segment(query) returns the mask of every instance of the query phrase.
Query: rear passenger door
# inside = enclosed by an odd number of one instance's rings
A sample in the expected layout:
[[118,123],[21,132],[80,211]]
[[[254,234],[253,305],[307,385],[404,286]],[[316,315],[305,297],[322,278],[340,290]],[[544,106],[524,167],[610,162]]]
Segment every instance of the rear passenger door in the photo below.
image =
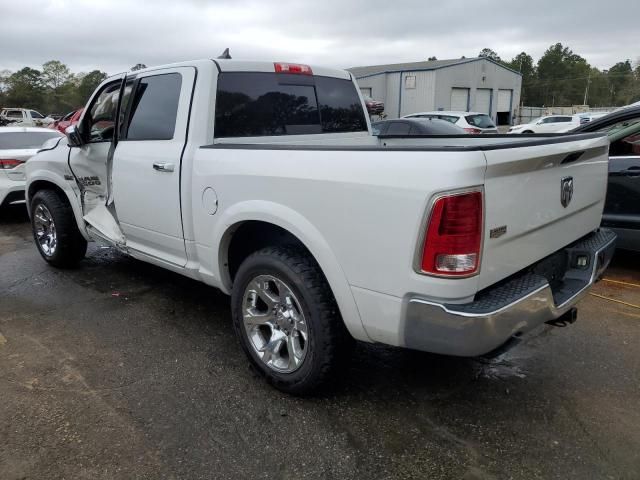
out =
[[186,264],[186,257],[180,203],[180,176],[181,159],[187,136],[191,97],[195,79],[195,67],[182,67],[145,72],[135,78],[126,108],[118,142],[114,153],[111,182],[115,207],[120,227],[126,238],[127,249],[182,267]]

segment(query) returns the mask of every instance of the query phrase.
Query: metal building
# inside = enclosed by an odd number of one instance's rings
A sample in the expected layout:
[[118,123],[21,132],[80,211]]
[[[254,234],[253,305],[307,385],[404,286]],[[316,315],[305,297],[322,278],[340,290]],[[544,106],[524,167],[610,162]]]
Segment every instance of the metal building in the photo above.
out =
[[478,57],[449,60],[439,60],[396,64],[356,67],[349,69],[355,76],[362,92],[385,103],[385,112],[390,119],[417,112],[441,110],[471,111],[487,113],[500,125],[511,124],[520,100],[522,78],[521,74],[487,58]]

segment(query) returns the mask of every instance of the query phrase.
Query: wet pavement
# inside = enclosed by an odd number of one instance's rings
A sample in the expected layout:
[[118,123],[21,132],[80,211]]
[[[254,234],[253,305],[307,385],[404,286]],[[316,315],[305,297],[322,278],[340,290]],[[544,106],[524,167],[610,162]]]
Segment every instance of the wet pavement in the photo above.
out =
[[233,335],[227,297],[202,284],[125,257],[107,248],[93,247],[79,269],[62,271],[48,267],[36,252],[23,208],[0,211],[0,479],[128,479],[132,478],[405,479],[640,479],[640,255],[619,252],[605,278],[580,305],[578,323],[566,328],[552,328],[493,361],[444,357],[379,346],[359,345],[352,362],[331,393],[311,399],[293,398],[275,391],[253,375]]

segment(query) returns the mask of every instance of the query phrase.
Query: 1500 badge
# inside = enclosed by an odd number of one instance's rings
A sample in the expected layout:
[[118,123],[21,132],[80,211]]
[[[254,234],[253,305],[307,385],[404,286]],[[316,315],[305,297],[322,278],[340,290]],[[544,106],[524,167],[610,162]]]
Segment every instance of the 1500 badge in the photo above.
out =
[[498,238],[503,235],[507,233],[507,227],[508,226],[505,225],[498,227],[490,230],[490,238],[493,239]]
[[83,186],[92,186],[101,185],[101,182],[98,176],[88,176],[86,177],[79,177],[78,180]]

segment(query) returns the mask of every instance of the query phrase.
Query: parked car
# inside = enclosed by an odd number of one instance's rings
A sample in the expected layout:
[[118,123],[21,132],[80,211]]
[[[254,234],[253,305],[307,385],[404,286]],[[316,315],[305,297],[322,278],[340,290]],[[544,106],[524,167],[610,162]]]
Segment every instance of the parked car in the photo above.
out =
[[48,129],[33,127],[0,127],[0,207],[25,200],[25,179],[24,164],[26,160],[36,154],[45,142],[53,138],[62,139],[63,137],[59,132]]
[[420,112],[404,116],[403,118],[423,118],[444,120],[454,124],[460,127],[470,134],[498,134],[497,127],[489,115],[483,113],[471,112],[443,111],[436,111],[434,112]]
[[61,133],[65,133],[66,129],[67,128],[72,125],[76,125],[81,117],[83,110],[84,109],[80,108],[67,114],[59,120],[54,122],[50,127],[55,129],[61,132]]
[[[605,116],[611,112],[587,112],[585,113],[578,114],[573,118],[577,117],[578,119],[577,123],[580,125],[596,120]],[[575,124],[575,119],[574,122]]]
[[573,115],[551,115],[537,118],[528,123],[518,125],[511,127],[508,131],[509,134],[522,134],[545,133],[558,133],[569,128],[577,127],[577,116],[575,121]]
[[363,95],[363,97],[367,111],[371,115],[381,115],[384,111],[384,103],[380,101],[372,99],[369,95]]
[[34,127],[47,126],[53,122],[53,119],[45,116],[34,110],[15,108],[5,108],[0,111],[0,121],[3,125],[22,126],[27,127],[29,126]]
[[372,123],[371,127],[373,135],[462,135],[467,134],[465,130],[447,121],[435,119],[413,118],[405,118],[401,119],[396,119],[388,120]]
[[640,106],[622,109],[574,129],[571,133],[596,132],[607,134],[610,140],[608,169],[609,173],[607,194],[602,221],[603,226],[611,229],[617,233],[619,238],[618,248],[640,251]]
[[546,322],[565,324],[575,320],[575,305],[607,267],[615,247],[615,233],[599,228],[606,187],[608,139],[600,134],[581,134],[547,138],[461,136],[377,138],[370,133],[368,114],[349,72],[305,65],[215,59],[161,66],[110,77],[95,89],[78,124],[68,128],[67,141],[43,150],[27,162],[27,198],[36,248],[45,261],[58,268],[76,264],[84,257],[89,239],[106,242],[126,254],[207,283],[231,295],[233,325],[241,345],[255,369],[278,389],[297,394],[308,393],[331,381],[331,373],[346,367],[345,358],[354,339],[458,356],[476,356],[504,349]]

